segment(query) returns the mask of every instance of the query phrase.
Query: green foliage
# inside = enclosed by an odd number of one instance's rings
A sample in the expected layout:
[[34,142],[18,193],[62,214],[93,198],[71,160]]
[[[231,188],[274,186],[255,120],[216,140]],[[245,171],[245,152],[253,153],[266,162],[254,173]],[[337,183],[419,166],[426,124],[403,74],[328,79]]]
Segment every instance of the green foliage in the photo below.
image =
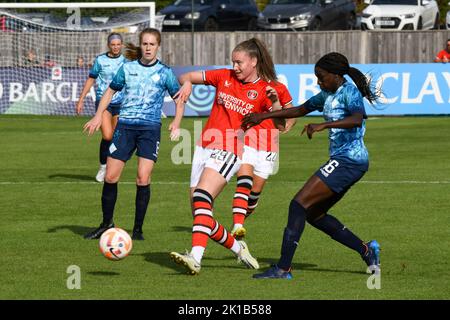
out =
[[[190,248],[192,220],[188,195],[190,164],[174,165],[171,160],[171,152],[176,143],[169,141],[167,127],[171,119],[163,119],[161,148],[152,178],[152,194],[144,228],[145,241],[133,243],[132,254],[123,261],[111,262],[102,257],[98,249],[98,241],[83,240],[82,235],[101,222],[100,198],[102,185],[95,182],[100,134],[90,137],[82,134],[82,126],[88,119],[84,117],[2,116],[0,120],[0,140],[2,165],[0,169],[0,232],[2,236],[2,257],[0,299],[123,299],[246,299],[449,299],[449,278],[447,258],[450,241],[448,234],[448,187],[450,183],[450,164],[446,150],[450,150],[449,117],[418,117],[370,118],[367,122],[366,142],[371,158],[370,170],[330,212],[364,240],[375,238],[381,243],[382,280],[380,290],[368,290],[365,266],[359,256],[308,225],[302,237],[294,260],[293,281],[257,281],[251,278],[254,272],[236,264],[233,254],[209,240],[199,277],[188,276],[169,259],[169,252]],[[326,132],[315,133],[312,140],[298,134],[307,122],[318,123],[323,119],[313,117],[300,120],[291,132],[281,136],[280,171],[268,180],[257,210],[246,223],[248,234],[246,240],[253,255],[258,258],[263,270],[279,258],[282,233],[286,222],[289,202],[305,181],[328,157],[328,140]],[[134,220],[136,161],[134,156],[126,165],[120,183],[115,215],[116,225],[130,231]],[[227,227],[231,224],[231,203],[236,181],[232,180],[215,202],[215,217]],[[81,268],[81,290],[67,290],[67,268],[72,264]],[[193,131],[195,118],[183,119],[182,127]]]

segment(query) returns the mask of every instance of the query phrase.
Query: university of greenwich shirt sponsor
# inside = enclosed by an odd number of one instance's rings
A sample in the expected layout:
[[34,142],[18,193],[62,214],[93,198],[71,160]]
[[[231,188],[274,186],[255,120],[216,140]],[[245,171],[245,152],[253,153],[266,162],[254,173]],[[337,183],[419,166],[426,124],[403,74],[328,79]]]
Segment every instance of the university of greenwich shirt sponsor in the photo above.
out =
[[166,90],[173,97],[180,88],[178,81],[171,68],[157,61],[150,65],[144,65],[138,60],[131,62],[125,63],[118,71],[110,85],[113,90],[122,90],[124,94],[124,98],[121,107],[119,117],[119,123],[135,126],[147,126],[161,123],[161,114]]
[[[323,112],[324,119],[328,122],[341,120],[355,113],[361,113],[366,120],[367,117],[363,102],[363,97],[357,88],[352,84],[348,82],[344,82],[344,84],[338,88],[334,94],[323,90],[318,94],[311,98],[305,103],[305,107],[310,111],[317,110]],[[329,128],[329,142],[330,140],[329,150],[330,158],[341,159],[342,161],[358,167],[362,170],[368,170],[368,152],[363,140],[365,132],[365,121],[364,119],[361,126],[348,129],[338,128]]]
[[[91,69],[89,75],[89,77],[96,79],[96,83],[97,87],[96,92],[96,100],[98,103],[101,99],[104,93],[109,86],[119,68],[126,62],[129,61],[122,55],[115,57],[109,57],[105,52],[104,54],[97,56]],[[110,103],[110,104],[115,105],[120,105],[123,99],[123,94],[121,91],[117,91],[114,95]]]

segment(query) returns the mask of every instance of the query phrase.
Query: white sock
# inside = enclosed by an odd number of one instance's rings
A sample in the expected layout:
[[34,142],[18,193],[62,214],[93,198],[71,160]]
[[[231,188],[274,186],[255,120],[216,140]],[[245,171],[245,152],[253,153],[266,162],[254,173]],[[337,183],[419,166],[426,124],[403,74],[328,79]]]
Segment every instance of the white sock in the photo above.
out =
[[205,250],[205,248],[201,246],[193,246],[191,250],[191,254],[198,263],[201,263],[202,258]]
[[231,248],[231,251],[237,255],[237,253],[238,255],[241,249],[241,247],[238,241],[236,240],[235,239]]
[[100,168],[103,168],[101,169],[106,168],[106,164],[100,164]]
[[243,225],[241,224],[234,224],[233,228],[232,229],[233,231],[238,229],[239,227],[243,227]]

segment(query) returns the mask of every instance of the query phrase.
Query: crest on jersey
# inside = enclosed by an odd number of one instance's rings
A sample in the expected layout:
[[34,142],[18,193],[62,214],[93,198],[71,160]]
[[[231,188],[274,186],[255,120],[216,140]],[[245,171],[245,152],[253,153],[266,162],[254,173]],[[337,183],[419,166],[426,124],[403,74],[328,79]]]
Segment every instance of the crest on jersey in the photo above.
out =
[[232,83],[227,80],[225,80],[225,84],[224,82],[225,87],[230,87]]
[[258,92],[255,90],[249,90],[247,93],[247,97],[252,100],[255,100],[258,96]]

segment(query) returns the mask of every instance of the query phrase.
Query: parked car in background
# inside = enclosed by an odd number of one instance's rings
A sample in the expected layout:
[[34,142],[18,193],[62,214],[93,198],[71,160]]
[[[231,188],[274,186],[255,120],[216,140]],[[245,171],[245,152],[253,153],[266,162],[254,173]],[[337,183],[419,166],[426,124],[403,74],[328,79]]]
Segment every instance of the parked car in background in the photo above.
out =
[[194,13],[191,7],[192,0],[177,0],[171,5],[164,8],[156,14],[165,16],[163,23],[163,31],[191,31],[192,20],[194,23],[194,28],[196,31],[241,30],[256,30],[256,25],[259,11],[254,0],[194,0]]
[[[450,30],[450,9],[448,12],[447,10],[446,19],[446,29],[449,30]],[[450,5],[450,1],[448,4]]]
[[439,9],[435,0],[364,0],[369,6],[362,11],[361,28],[364,30],[382,29],[395,30],[410,30],[439,29]]
[[317,30],[354,29],[356,22],[356,9],[354,1],[350,0],[272,0],[260,15],[258,19],[258,28],[265,30],[290,30],[294,31]]

